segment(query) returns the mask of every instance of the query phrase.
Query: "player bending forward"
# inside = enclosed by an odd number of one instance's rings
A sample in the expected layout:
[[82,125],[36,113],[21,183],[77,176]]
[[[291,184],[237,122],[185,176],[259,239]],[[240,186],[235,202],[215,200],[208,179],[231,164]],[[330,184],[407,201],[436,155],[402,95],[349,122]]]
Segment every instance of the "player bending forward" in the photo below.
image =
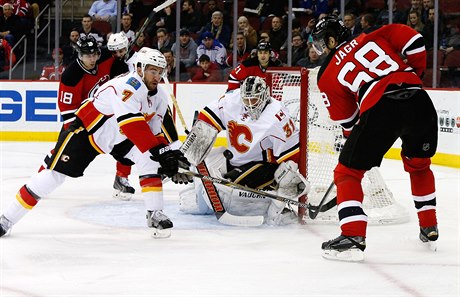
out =
[[328,53],[327,59],[318,73],[318,84],[328,108],[331,119],[341,124],[347,140],[339,157],[339,162],[334,171],[334,181],[337,187],[337,201],[341,232],[340,236],[322,244],[323,256],[329,259],[349,261],[362,261],[364,257],[367,217],[362,208],[363,194],[361,183],[365,171],[380,165],[384,155],[399,137],[402,141],[401,156],[405,171],[409,173],[412,193],[419,220],[420,232],[419,237],[422,242],[430,242],[433,247],[438,237],[436,210],[435,180],[430,167],[430,158],[434,155],[437,145],[437,115],[431,99],[423,89],[421,79],[426,66],[426,53],[422,36],[406,25],[395,24],[385,26],[369,34],[362,34],[348,42],[350,32],[337,17],[330,16],[324,19],[317,24],[313,32],[313,45],[319,54]]
[[119,76],[107,82],[98,89],[93,97],[86,99],[75,113],[76,118],[68,129],[61,131],[53,154],[46,162],[47,167],[36,175],[20,189],[15,199],[0,218],[0,236],[4,235],[30,210],[41,200],[62,184],[67,176],[74,177],[82,176],[87,166],[100,154],[109,153],[117,160],[126,159],[136,164],[139,172],[139,177],[147,211],[147,221],[148,227],[154,228],[153,237],[169,237],[173,224],[163,212],[163,203],[162,180],[158,172],[161,166],[161,173],[171,177],[176,177],[179,165],[188,168],[189,163],[180,151],[171,149],[164,138],[160,135],[163,116],[167,109],[167,94],[162,92],[157,88],[166,67],[166,60],[159,51],[143,47],[137,55],[137,71]]
[[[129,47],[129,41],[123,32],[111,34],[108,39],[107,48],[111,52],[114,59],[113,63],[110,69],[110,77],[113,78],[121,74],[135,71],[136,67],[137,52],[132,52],[128,57]],[[129,183],[128,177],[131,173],[131,169],[132,161],[127,160],[116,161],[116,173],[113,185],[114,190],[113,195],[114,198],[126,201],[130,200],[135,192],[135,190]],[[162,124],[162,132],[170,144],[172,148],[178,148],[182,144],[178,140],[178,134],[172,118],[172,113],[168,105],[167,112],[164,114]]]
[[[257,189],[277,189],[277,193],[281,196],[293,198],[309,190],[309,184],[297,171],[297,164],[299,156],[299,135],[286,107],[281,103],[270,96],[268,87],[262,77],[250,76],[244,80],[241,89],[230,90],[222,97],[206,106],[200,113],[192,131],[198,125],[205,123],[215,128],[215,135],[222,130],[226,130],[228,149],[231,153],[232,158],[225,160],[222,147],[211,152],[205,160],[211,176],[228,179],[236,183]],[[257,199],[250,193],[230,188],[220,185],[216,185],[220,197],[227,211],[233,215],[242,216],[264,216],[266,224],[284,224],[295,220],[295,214],[284,210],[285,202],[269,199]],[[181,210],[188,213],[199,214],[210,214],[211,210],[206,186],[201,182],[195,181],[194,185],[181,192]],[[211,147],[215,138],[211,140],[209,145],[200,144],[205,147]],[[278,186],[272,188],[274,180]]]

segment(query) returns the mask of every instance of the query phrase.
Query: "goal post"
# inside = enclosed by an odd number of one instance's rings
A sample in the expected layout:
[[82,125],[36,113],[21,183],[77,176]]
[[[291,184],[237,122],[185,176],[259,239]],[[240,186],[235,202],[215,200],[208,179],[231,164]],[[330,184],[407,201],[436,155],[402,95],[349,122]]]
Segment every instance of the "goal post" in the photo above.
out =
[[[307,202],[317,206],[333,180],[333,171],[338,161],[338,157],[345,140],[343,136],[341,126],[331,120],[317,85],[317,76],[319,68],[311,69],[300,67],[275,67],[267,69],[267,76],[266,81],[270,89],[272,97],[283,102],[288,109],[300,132],[300,151],[299,172],[307,178],[311,186],[308,196],[300,198],[300,202]],[[382,224],[401,223],[409,220],[409,216],[406,210],[394,200],[393,195],[386,185],[378,169],[376,167],[365,173],[362,184],[364,193],[363,209],[367,213],[369,224]],[[309,219],[304,208],[298,208],[299,221],[306,222],[338,222],[336,207],[318,215],[314,221]],[[335,188],[328,200],[336,196]]]

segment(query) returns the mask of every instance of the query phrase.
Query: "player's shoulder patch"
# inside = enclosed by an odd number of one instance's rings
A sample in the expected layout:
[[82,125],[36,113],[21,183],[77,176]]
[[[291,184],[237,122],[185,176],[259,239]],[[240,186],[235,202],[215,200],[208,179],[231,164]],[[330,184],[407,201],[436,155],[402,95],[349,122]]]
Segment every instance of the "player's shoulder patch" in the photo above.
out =
[[140,88],[141,84],[141,82],[134,77],[129,77],[129,78],[126,83],[131,86],[136,90],[138,90]]

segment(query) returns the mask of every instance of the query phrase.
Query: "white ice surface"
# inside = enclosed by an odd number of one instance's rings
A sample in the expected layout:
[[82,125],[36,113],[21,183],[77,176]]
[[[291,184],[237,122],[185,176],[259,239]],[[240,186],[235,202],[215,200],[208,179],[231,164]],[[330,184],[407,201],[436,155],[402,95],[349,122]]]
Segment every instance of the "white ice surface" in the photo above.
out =
[[[239,228],[220,225],[213,216],[200,216],[184,215],[178,211],[178,192],[182,187],[169,183],[165,184],[166,212],[175,224],[171,239],[153,239],[145,225],[145,213],[141,197],[137,195],[132,202],[115,201],[111,198],[115,164],[110,156],[99,156],[83,177],[78,179],[68,179],[64,185],[43,200],[13,228],[11,236],[0,239],[0,296],[67,296],[117,297],[122,296],[402,296],[434,297],[439,296],[460,296],[459,219],[460,174],[458,169],[433,166],[437,182],[437,206],[440,235],[437,252],[433,252],[419,242],[417,222],[410,191],[408,178],[399,161],[384,160],[381,171],[396,199],[410,211],[411,219],[409,223],[387,226],[368,226],[365,263],[345,263],[324,260],[320,254],[320,243],[339,235],[338,225],[308,225],[304,226]],[[52,143],[1,143],[0,197],[2,210],[13,200],[17,191],[39,167],[45,154],[52,148]],[[138,178],[130,177],[139,193]]]

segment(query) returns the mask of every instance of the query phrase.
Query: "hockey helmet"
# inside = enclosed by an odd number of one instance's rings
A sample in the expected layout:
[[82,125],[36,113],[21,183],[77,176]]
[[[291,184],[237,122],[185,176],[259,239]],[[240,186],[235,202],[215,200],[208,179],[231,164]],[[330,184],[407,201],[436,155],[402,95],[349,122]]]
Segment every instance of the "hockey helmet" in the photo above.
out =
[[136,57],[136,63],[137,67],[141,67],[142,71],[142,76],[143,76],[145,68],[148,65],[152,65],[160,68],[164,70],[166,68],[167,64],[166,59],[163,54],[159,51],[155,49],[152,49],[147,47],[143,47],[137,52]]
[[127,37],[123,33],[119,32],[121,33],[115,33],[111,34],[108,40],[107,44],[107,48],[111,51],[115,51],[124,49],[128,49],[129,42]]
[[88,36],[81,36],[78,40],[76,44],[79,57],[81,60],[81,56],[85,54],[91,54],[95,53],[100,54],[100,49],[98,44],[95,38],[91,35],[86,35]]
[[241,94],[241,99],[246,111],[253,120],[257,120],[264,109],[271,101],[270,92],[269,88],[261,77],[255,76],[249,76],[244,80],[240,90]]
[[263,50],[268,51],[270,52],[272,48],[271,49],[271,44],[269,42],[265,41],[260,41],[262,42],[259,42],[257,46],[257,50]]
[[312,35],[313,43],[312,45],[318,55],[322,55],[327,47],[329,37],[332,37],[340,44],[347,40],[350,37],[351,33],[349,29],[345,27],[343,21],[333,14],[322,19],[318,22],[313,30]]

